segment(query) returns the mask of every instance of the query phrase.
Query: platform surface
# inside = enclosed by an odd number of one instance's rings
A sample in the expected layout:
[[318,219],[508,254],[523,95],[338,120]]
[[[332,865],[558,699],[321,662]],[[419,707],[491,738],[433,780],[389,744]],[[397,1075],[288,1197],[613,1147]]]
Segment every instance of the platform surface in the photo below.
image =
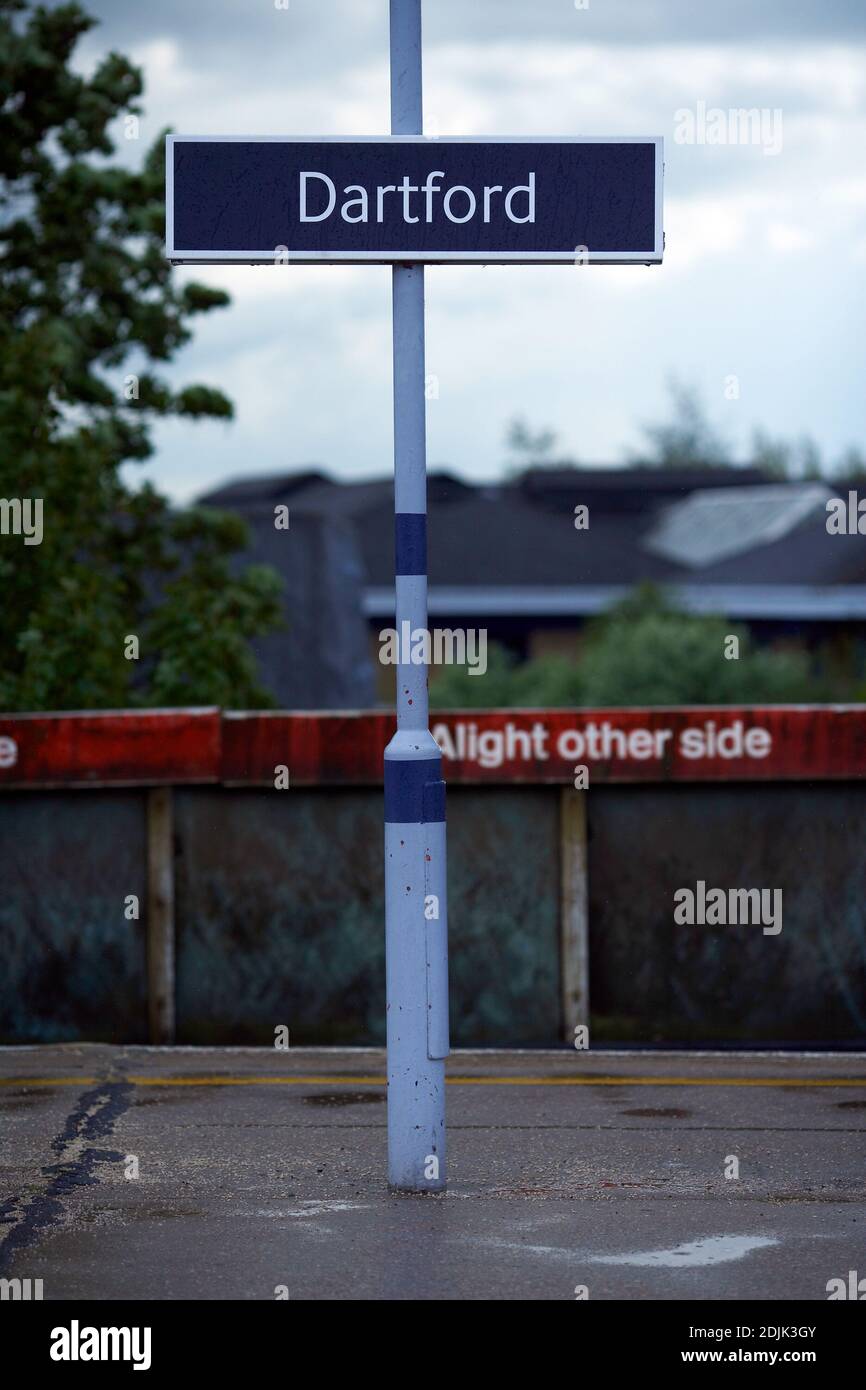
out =
[[42,1279],[45,1299],[537,1299],[826,1300],[828,1280],[866,1273],[866,1056],[858,1054],[575,1052],[458,1052],[448,1062],[449,1191],[442,1196],[400,1196],[387,1191],[384,1055],[380,1050],[148,1048],[77,1045],[0,1048],[0,1277]]

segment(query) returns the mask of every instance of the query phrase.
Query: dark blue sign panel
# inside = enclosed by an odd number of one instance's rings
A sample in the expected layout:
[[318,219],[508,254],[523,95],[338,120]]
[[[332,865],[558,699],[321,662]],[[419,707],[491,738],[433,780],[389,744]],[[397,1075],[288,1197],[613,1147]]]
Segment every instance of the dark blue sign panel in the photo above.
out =
[[658,263],[662,260],[662,138],[628,139],[435,139],[420,137],[336,139],[168,136],[166,152],[167,194],[167,256],[175,262],[305,263],[352,262]]

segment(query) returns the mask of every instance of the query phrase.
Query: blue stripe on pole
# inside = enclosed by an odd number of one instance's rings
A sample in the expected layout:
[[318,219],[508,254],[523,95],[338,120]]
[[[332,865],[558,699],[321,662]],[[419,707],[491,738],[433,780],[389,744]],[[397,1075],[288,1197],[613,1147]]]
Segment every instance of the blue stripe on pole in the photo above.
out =
[[441,778],[441,756],[416,760],[386,759],[384,766],[385,804],[385,822],[389,824],[403,823],[408,824],[434,823],[445,820],[444,783]]
[[425,785],[422,796],[422,816],[424,824],[430,824],[444,822],[446,818],[445,784],[444,780],[429,782]]
[[426,515],[419,513],[395,513],[395,572],[397,576],[427,575]]

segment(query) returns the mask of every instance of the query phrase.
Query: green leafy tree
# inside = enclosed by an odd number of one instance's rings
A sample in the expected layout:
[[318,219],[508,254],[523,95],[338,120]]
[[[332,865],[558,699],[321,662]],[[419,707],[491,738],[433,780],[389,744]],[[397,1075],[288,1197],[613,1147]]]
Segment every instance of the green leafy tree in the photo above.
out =
[[557,434],[548,427],[533,431],[524,418],[516,417],[510,423],[506,432],[506,446],[510,457],[504,468],[504,477],[513,479],[536,470],[550,468],[579,468],[578,462],[570,458],[554,458],[553,451],[557,443]]
[[845,450],[839,462],[837,473],[839,479],[847,481],[859,481],[866,478],[866,452],[853,444]]
[[[198,384],[173,391],[158,370],[189,340],[192,317],[228,304],[225,293],[197,283],[179,284],[164,257],[164,141],[158,140],[135,172],[112,160],[111,122],[138,116],[142,74],[121,55],[108,54],[89,78],[70,66],[76,44],[95,22],[76,4],[33,8],[24,0],[0,0],[0,498],[42,500],[42,541],[25,546],[22,535],[0,534],[0,705],[7,709],[45,709],[167,703],[270,704],[258,681],[248,640],[278,622],[280,579],[270,568],[252,566],[239,572],[234,559],[247,537],[240,520],[203,509],[174,510],[150,485],[129,486],[122,466],[151,456],[151,424],[160,417],[231,418],[233,406],[220,391]],[[139,639],[140,661],[125,657],[129,635]]]
[[[824,682],[813,671],[807,654],[799,647],[765,648],[756,646],[747,628],[716,616],[694,615],[677,610],[660,591],[646,584],[606,614],[588,623],[575,660],[542,656],[517,667],[495,646],[488,654],[488,676],[471,676],[465,668],[445,667],[431,684],[431,704],[436,708],[501,706],[538,708],[686,704],[741,704],[820,700],[828,697]],[[728,637],[738,638],[738,658],[725,657]]]
[[557,437],[554,431],[544,428],[534,433],[523,418],[516,418],[511,421],[506,434],[506,442],[508,449],[526,465],[549,462]]
[[[811,437],[804,435],[794,441],[774,438],[758,427],[752,435],[751,463],[770,477],[780,481],[818,481],[826,475],[819,447]],[[854,451],[849,451],[848,459],[854,458]]]
[[667,422],[643,426],[646,444],[627,461],[635,466],[658,468],[709,468],[733,465],[728,445],[709,420],[697,390],[671,379],[668,385],[673,407],[672,418]]
[[[653,586],[643,586],[592,625],[581,663],[583,679],[583,703],[590,705],[734,704],[803,701],[817,697],[808,659],[800,648],[758,648],[746,627],[717,616],[680,612]],[[725,656],[729,637],[737,638],[737,658]]]

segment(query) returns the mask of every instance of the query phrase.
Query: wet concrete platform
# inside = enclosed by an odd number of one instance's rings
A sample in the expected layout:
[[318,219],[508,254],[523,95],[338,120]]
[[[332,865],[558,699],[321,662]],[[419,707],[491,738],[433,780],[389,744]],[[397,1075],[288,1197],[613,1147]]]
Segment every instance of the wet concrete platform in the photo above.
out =
[[866,1054],[459,1052],[448,1062],[449,1192],[440,1196],[399,1196],[386,1189],[384,1054],[379,1050],[130,1048],[76,1045],[0,1049],[0,1276],[43,1280],[44,1299],[565,1299],[826,1300],[828,1281],[866,1275]]

